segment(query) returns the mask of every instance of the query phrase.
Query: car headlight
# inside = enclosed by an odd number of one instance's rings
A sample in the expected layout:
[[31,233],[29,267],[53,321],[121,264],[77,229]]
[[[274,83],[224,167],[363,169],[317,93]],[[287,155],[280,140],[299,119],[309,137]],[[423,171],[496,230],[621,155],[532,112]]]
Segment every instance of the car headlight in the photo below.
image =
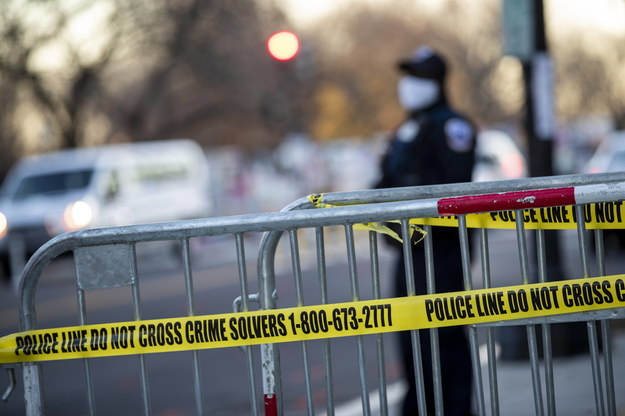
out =
[[0,239],[4,238],[6,235],[8,231],[8,222],[6,217],[1,211],[0,213]]
[[64,229],[67,231],[75,231],[87,227],[91,222],[93,218],[93,212],[91,206],[87,203],[83,201],[77,201],[68,205],[64,211],[63,220]]

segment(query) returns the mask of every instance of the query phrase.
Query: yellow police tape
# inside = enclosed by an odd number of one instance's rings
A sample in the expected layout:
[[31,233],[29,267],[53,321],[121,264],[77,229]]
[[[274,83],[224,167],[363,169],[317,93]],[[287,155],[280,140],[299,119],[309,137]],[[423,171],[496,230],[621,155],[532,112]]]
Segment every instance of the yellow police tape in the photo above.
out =
[[217,348],[360,335],[417,329],[483,323],[625,307],[625,275],[611,276],[439,294],[257,311],[178,318],[126,322],[26,331],[0,338],[0,363],[26,362]]
[[[577,218],[574,206],[555,206],[543,208],[522,210],[523,225],[527,229],[560,230],[577,228]],[[587,229],[625,229],[625,205],[622,201],[589,204],[584,206],[584,221]],[[494,211],[489,213],[471,214],[466,215],[467,227],[472,228],[507,229],[515,229],[517,211]],[[458,216],[441,216],[443,217],[411,219],[411,223],[425,225],[458,227]]]
[[[373,231],[380,234],[384,234],[400,242],[404,242],[398,233],[387,226],[380,223],[362,223],[360,224],[355,224],[353,229],[364,231]],[[409,225],[410,238],[415,245],[422,241],[427,234],[425,231],[413,223]],[[311,194],[306,198],[317,208],[331,208],[336,206],[322,202],[324,194]],[[399,221],[386,221],[389,223],[394,223],[399,224]],[[413,237],[416,233],[420,236],[415,239]]]
[[[524,226],[528,229],[559,230],[564,229],[577,229],[577,223],[576,214],[574,206],[555,206],[543,208],[522,210]],[[620,201],[589,204],[584,206],[584,221],[587,229],[625,229],[625,203]],[[465,215],[468,228],[511,229],[516,228],[516,211],[494,211],[489,213],[471,214]],[[411,224],[458,227],[458,216],[442,216],[434,218],[419,218],[410,220]],[[315,194],[308,197],[309,201],[317,208],[328,208],[334,206],[323,202],[324,194]]]

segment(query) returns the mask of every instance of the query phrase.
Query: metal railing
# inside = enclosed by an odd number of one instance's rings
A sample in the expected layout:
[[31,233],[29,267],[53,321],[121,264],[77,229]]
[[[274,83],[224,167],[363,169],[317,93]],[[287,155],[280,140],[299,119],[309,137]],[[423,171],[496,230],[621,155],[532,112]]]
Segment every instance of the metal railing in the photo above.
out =
[[[468,327],[474,377],[476,410],[479,415],[487,414],[478,343],[478,326],[486,327],[490,407],[490,414],[500,414],[498,392],[494,326],[526,326],[536,414],[556,415],[550,323],[573,321],[587,321],[597,414],[615,414],[615,397],[610,340],[611,334],[609,318],[622,318],[624,313],[611,311],[559,316],[521,321],[503,321],[493,324],[475,325]],[[618,183],[625,179],[625,173],[585,175],[572,175],[505,181],[457,184],[331,193],[322,195],[322,203],[332,207],[349,206],[363,206],[403,201],[420,201],[445,197],[515,192],[553,188]],[[271,231],[264,236],[259,254],[258,273],[261,280],[261,308],[275,308],[274,295],[277,290],[274,263],[279,240],[282,236],[281,231]],[[518,284],[525,284],[535,281],[530,275],[531,260],[527,247],[528,243],[521,209],[516,209],[516,233],[520,267]],[[277,346],[272,345],[264,355],[263,378],[270,381],[265,385],[265,394],[283,396]],[[459,215],[459,235],[462,251],[465,290],[472,289],[470,244],[465,216]],[[383,338],[379,334],[376,345],[380,414],[388,414]],[[482,269],[483,288],[493,287],[494,279],[489,270],[488,229],[479,229],[479,257]],[[584,222],[580,220],[577,231],[582,278],[591,276],[588,249],[589,244]],[[548,281],[545,243],[545,230],[537,230],[535,244],[537,256],[536,260],[538,282]],[[322,227],[316,227],[318,267],[322,304],[327,302],[327,291],[325,287],[324,232]],[[334,414],[333,383],[330,370],[332,360],[329,343],[324,346],[324,361],[326,365],[326,400],[327,414]],[[360,342],[358,350],[362,408],[362,414],[371,414],[364,358]],[[435,354],[438,347],[437,329],[431,329],[434,357],[433,369],[438,399],[435,414],[444,414],[440,400],[441,393],[440,364]],[[381,279],[378,263],[378,249],[375,233],[370,232],[370,261],[374,287],[379,288]],[[598,228],[595,232],[597,268],[596,276],[606,275],[602,231]],[[345,227],[347,246],[347,259],[351,271],[355,270],[355,260],[353,254],[354,239],[350,222]],[[283,208],[284,213],[317,208],[310,198],[302,198]],[[537,327],[541,332],[543,342],[545,381],[541,379]],[[421,411],[425,411],[422,368],[417,368],[415,376],[421,389],[419,397]],[[407,217],[393,216],[394,220],[401,220],[403,240],[409,241],[409,221]],[[311,398],[311,378],[306,374],[308,414],[316,413]],[[600,352],[595,320],[600,322],[603,350],[603,377],[600,363]],[[414,363],[421,363],[417,331],[413,331]],[[293,257],[298,256],[296,235],[292,230],[289,235]],[[354,301],[359,298],[354,273],[350,273]],[[432,259],[431,241],[425,237],[426,258]],[[302,342],[302,352],[304,363],[309,361],[306,343]],[[434,275],[428,272],[428,288],[434,288]],[[583,218],[583,206],[576,205],[577,218]],[[615,193],[607,199],[622,199],[623,195]],[[408,243],[404,243],[404,251],[409,259]],[[303,306],[303,296],[299,296],[297,306]],[[423,226],[429,235],[433,229],[429,226]],[[415,218],[421,215],[415,211],[409,217]],[[383,217],[389,219],[390,215],[379,215],[377,222]],[[293,265],[297,277],[297,264]],[[377,288],[374,296],[380,296]],[[601,377],[606,379],[605,387]]]
[[[129,287],[131,294],[133,320],[143,320],[141,291],[142,281],[138,268],[137,245],[157,241],[175,242],[179,245],[187,316],[198,314],[195,287],[198,282],[191,246],[192,239],[228,236],[234,241],[233,257],[238,273],[239,292],[234,301],[236,311],[249,311],[257,299],[261,309],[296,306],[385,298],[384,264],[387,256],[379,246],[377,232],[355,233],[358,224],[400,221],[405,251],[409,257],[410,219],[436,216],[437,201],[442,198],[625,182],[625,174],[619,174],[578,175],[485,183],[474,183],[325,194],[322,201],[333,208],[318,209],[306,198],[294,202],[280,212],[81,231],[60,236],[47,243],[30,259],[23,271],[19,291],[21,330],[37,329],[39,323],[36,312],[36,292],[43,272],[52,261],[65,253],[72,253],[76,268],[77,325],[87,323],[89,305],[86,292],[115,287]],[[493,325],[524,325],[527,331],[535,396],[535,414],[555,414],[549,324],[572,320],[587,321],[597,414],[615,414],[614,383],[611,360],[609,319],[622,318],[621,311],[608,310],[522,321],[505,321],[485,326],[489,374],[490,414],[499,414]],[[244,347],[248,382],[250,413],[280,414],[289,413],[285,399],[291,397],[290,386],[283,386],[280,353],[283,344],[260,345],[259,355],[254,353],[256,347]],[[362,414],[389,413],[387,361],[388,353],[382,334],[355,337],[355,352]],[[331,341],[325,339],[321,344],[323,376],[323,393],[317,392],[317,377],[311,349],[318,345],[307,341],[300,342],[306,414],[316,414],[320,401],[328,414],[334,414],[337,403],[333,373],[336,364]],[[23,363],[21,367],[26,399],[26,415],[36,415],[45,413],[43,363]],[[578,277],[606,274],[600,229],[595,231],[598,272],[591,274],[585,223],[579,222],[577,233],[582,273]],[[478,326],[469,326],[477,414],[487,414],[479,353]],[[196,414],[211,414],[203,399],[206,383],[198,351],[192,355],[194,406]],[[529,282],[531,259],[527,251],[526,231],[521,215],[516,215],[516,233],[520,269],[518,275],[520,284]],[[459,228],[465,289],[473,286],[471,247],[464,214],[459,214]],[[488,230],[480,229],[478,242],[484,287],[497,286],[496,277],[489,271]],[[144,414],[152,414],[149,371],[144,356],[139,355],[141,407]],[[90,357],[83,360],[86,395],[86,412],[96,415],[95,384]],[[254,277],[248,271],[247,239],[263,235],[258,248],[257,275],[258,294],[250,293]],[[538,280],[545,281],[544,231],[538,229],[536,236]],[[284,234],[288,243],[289,272],[276,273],[276,259],[283,253],[278,250]],[[541,378],[537,326],[542,330],[545,380]],[[330,272],[337,250],[347,267],[344,273]],[[310,288],[311,283],[302,263],[312,256],[315,293]],[[599,198],[605,201],[623,199],[625,195],[619,190],[605,193]],[[432,250],[428,236],[433,233],[432,226],[424,225],[427,235],[423,241],[428,258]],[[373,369],[367,365],[368,345],[373,340]],[[601,322],[602,349],[596,337],[596,320]],[[369,391],[380,390],[376,404],[371,403]],[[419,345],[414,342],[415,362],[420,362]],[[415,376],[418,386],[423,375],[418,365]],[[575,205],[579,218],[583,217],[583,205]],[[434,273],[428,273],[430,287],[434,287]],[[292,301],[282,294],[286,291],[293,292]],[[425,408],[421,391],[419,398],[421,407]],[[338,293],[343,286],[348,288],[343,295]],[[432,340],[436,349],[436,329]],[[517,214],[522,214],[522,208],[515,208]],[[437,405],[437,414],[445,411]],[[434,362],[434,372],[441,372]],[[212,256],[208,251],[198,255]]]

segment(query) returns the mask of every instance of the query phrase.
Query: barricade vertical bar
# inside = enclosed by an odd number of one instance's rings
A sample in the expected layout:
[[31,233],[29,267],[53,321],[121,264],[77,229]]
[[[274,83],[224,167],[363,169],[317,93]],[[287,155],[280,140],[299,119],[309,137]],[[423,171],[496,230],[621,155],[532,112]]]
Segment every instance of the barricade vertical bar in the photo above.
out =
[[[265,416],[273,416],[282,415],[283,411],[282,404],[282,391],[279,348],[276,344],[263,344],[260,346],[261,352],[261,357],[263,392],[263,397]],[[278,244],[282,235],[282,231],[274,231],[265,234],[261,240],[257,268],[259,283],[260,305],[263,310],[276,308],[274,295],[276,290],[275,281],[275,255]]]
[[[388,415],[388,403],[387,396],[385,363],[384,354],[384,341],[383,334],[376,334],[376,347],[378,370],[379,398],[380,402],[380,415]],[[374,299],[381,299],[380,275],[379,270],[378,243],[376,232],[369,231],[369,238],[371,271]]]
[[[323,227],[316,227],[315,231],[317,260],[317,265],[321,296],[321,304],[328,304],[327,272],[325,257],[325,250],[324,231]],[[326,394],[326,412],[328,416],[334,416],[334,388],[333,384],[331,351],[329,338],[323,341],[323,350],[325,374]]]
[[544,415],[544,409],[540,374],[539,359],[537,349],[536,329],[534,325],[527,325],[526,331],[527,331],[528,342],[530,359],[535,405],[537,415]]
[[[427,408],[425,394],[425,389],[423,377],[423,369],[421,348],[420,343],[419,330],[411,330],[411,337],[414,368],[414,374],[417,391],[417,397],[419,414],[427,414]],[[401,227],[403,243],[402,245],[403,249],[407,289],[407,296],[415,296],[416,292],[414,279],[414,275],[410,234],[409,220],[401,220]],[[424,238],[433,238],[430,234]]]
[[[138,278],[138,274],[136,250],[136,245],[132,243],[130,247],[131,253],[131,269],[132,293],[134,317],[137,321],[141,320],[140,295]],[[139,355],[140,369],[141,387],[143,403],[143,411],[146,416],[151,414],[151,406],[145,356],[142,354]]]
[[279,350],[277,344],[263,344],[260,346],[261,352],[261,358],[263,374],[262,380],[263,382],[263,397],[265,416],[273,416],[282,415],[283,411],[282,404],[282,392],[280,376],[280,363]]
[[[241,294],[242,304],[242,308],[245,312],[249,311],[249,303],[248,298],[249,294],[247,274],[245,259],[245,252],[243,234],[241,233],[236,233],[235,236],[237,259]],[[257,398],[255,379],[255,372],[253,364],[252,349],[251,345],[244,348],[248,367],[250,394],[250,400],[253,415],[258,415]]]
[[607,405],[607,410],[609,415],[616,415],[616,407],[615,388],[613,366],[613,360],[611,340],[611,323],[606,320],[601,321],[602,337],[604,360],[604,366],[606,383]]
[[[590,350],[593,378],[593,382],[595,393],[595,398],[597,413],[599,415],[605,414],[601,372],[600,365],[599,350],[595,322],[593,321],[587,321],[587,327]],[[586,241],[584,207],[583,205],[576,205],[575,207],[577,222],[577,227],[579,248],[582,266],[583,277],[586,278],[590,277],[590,268],[588,263],[586,246],[585,241]]]
[[[470,347],[472,358],[472,364],[476,398],[477,411],[479,415],[486,415],[485,409],[484,394],[480,361],[478,334],[476,326],[471,325],[468,327]],[[459,215],[458,219],[459,235],[460,241],[463,275],[465,290],[472,290],[471,259],[469,248],[469,241],[466,220],[466,215]]]
[[25,363],[23,367],[24,394],[26,401],[26,416],[40,416],[45,414],[45,407],[44,402],[42,381],[41,366],[39,363]]
[[[583,277],[587,279],[591,275],[589,262],[588,257],[586,227],[584,219],[583,221],[584,216],[582,216],[580,220],[577,223],[578,247],[580,258]],[[584,206],[582,205],[576,205],[575,208],[578,216],[580,212],[583,214]]]
[[[435,414],[440,415],[444,414],[442,388],[442,381],[439,344],[438,328],[433,328],[429,330],[430,332],[430,337],[432,369],[432,375],[434,387],[434,396]],[[436,293],[435,280],[435,269],[433,257],[433,237],[423,241],[425,254],[426,284],[428,294]],[[432,235],[432,227],[428,225],[423,227],[426,235]]]
[[[89,411],[89,415],[96,416],[95,401],[91,371],[90,361],[88,358],[84,358],[83,360],[87,393],[87,399]],[[79,325],[86,325],[86,309],[84,291],[81,287],[77,287],[77,295],[79,310]]]
[[[492,327],[486,327],[487,347],[488,365],[491,414],[494,416],[498,416],[500,412],[499,407],[499,397],[498,384],[495,341]],[[480,240],[480,250],[483,284],[484,288],[491,288],[491,279],[490,260],[488,242],[488,230],[483,228],[479,230]]]
[[[537,343],[535,325],[527,325],[526,330],[528,341],[528,345],[534,396],[536,415],[543,415],[544,411],[543,396],[541,384],[539,363],[539,359]],[[519,251],[521,271],[521,275],[523,284],[530,284],[529,261],[522,210],[516,210],[516,224],[517,240]]]
[[[356,301],[360,300],[358,284],[358,280],[356,264],[356,259],[354,237],[352,225],[345,225],[345,231],[347,247],[348,261],[350,279],[350,283],[352,294],[352,301]],[[363,336],[359,335],[357,339],[358,358],[361,390],[361,397],[364,415],[370,415],[371,411],[366,376],[366,371],[364,347]]]
[[[183,269],[185,284],[187,307],[187,312],[188,316],[195,316],[195,306],[193,292],[194,294],[189,244],[189,239],[185,237],[182,241],[182,248]],[[202,395],[203,386],[200,368],[199,355],[197,350],[193,350],[192,353],[193,377],[194,381],[194,389],[196,412],[199,416],[204,414]]]
[[[616,403],[613,364],[612,345],[611,337],[612,333],[611,326],[611,322],[607,320],[602,320],[601,323],[604,358],[604,363],[606,383],[606,387],[608,415],[616,415]],[[595,238],[597,266],[599,276],[606,276],[605,259],[605,252],[603,236],[603,230],[597,229],[594,234]]]
[[[543,350],[547,406],[547,414],[552,416],[556,414],[553,366],[552,353],[551,332],[549,324],[542,324]],[[544,235],[544,230],[536,230],[537,259],[538,263],[538,276],[539,282],[543,283],[547,281],[546,251],[546,247]]]
[[[34,302],[38,280],[44,265],[40,262],[29,262],[23,271],[19,283],[19,300],[20,330],[31,330],[36,328],[36,313]],[[39,416],[45,414],[45,401],[44,396],[41,364],[33,362],[22,364],[22,377],[24,386],[25,412],[26,416]]]
[[8,401],[9,398],[13,392],[17,384],[16,381],[15,368],[11,367],[7,367],[9,368],[6,368],[8,377],[8,384],[0,399],[4,402]]
[[616,404],[614,380],[612,348],[611,342],[611,322],[604,320],[601,323],[602,337],[604,360],[604,367],[606,384],[607,406],[607,414],[612,415],[616,415],[617,411],[616,408]]
[[[299,251],[299,246],[297,234],[297,230],[289,230],[289,236],[291,255],[292,267],[295,278],[297,305],[299,307],[304,306],[304,299],[303,284]],[[304,364],[304,369],[305,383],[307,407],[307,411],[310,416],[314,415],[314,407],[311,380],[310,367],[310,363],[308,351],[308,343],[302,340],[301,345]]]
[[[591,356],[591,360],[593,368],[593,375],[598,414],[604,414],[605,409],[603,389],[603,384],[601,375],[600,354],[597,337],[596,324],[594,320],[587,323],[588,329]],[[590,277],[590,268],[588,260],[587,239],[585,221],[578,221],[577,225],[578,239],[583,272],[585,278]],[[575,207],[578,215],[582,214],[580,218],[584,218],[583,213],[584,207],[580,205]]]

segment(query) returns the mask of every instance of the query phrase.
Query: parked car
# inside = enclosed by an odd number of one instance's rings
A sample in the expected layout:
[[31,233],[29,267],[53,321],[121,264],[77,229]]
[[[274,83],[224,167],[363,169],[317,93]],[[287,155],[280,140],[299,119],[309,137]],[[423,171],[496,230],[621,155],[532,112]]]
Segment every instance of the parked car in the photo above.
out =
[[[584,173],[596,173],[625,171],[625,131],[616,131],[607,135],[600,143],[586,165]],[[617,229],[607,229],[603,231],[605,244],[608,249],[614,246],[618,249],[625,249],[625,230]]]
[[512,137],[504,132],[496,130],[485,130],[478,133],[476,147],[476,162],[473,173],[473,182],[514,179],[521,178],[527,176],[527,170],[525,158]]
[[202,148],[194,141],[181,139],[153,142],[147,142],[68,150],[24,158],[12,167],[3,184],[0,194],[0,260],[4,270],[8,270],[9,254],[19,245],[19,252],[29,255],[51,238],[64,232],[87,228],[188,219],[208,216],[210,212],[210,200],[208,192],[208,164]]
[[596,173],[621,171],[625,170],[625,131],[615,131],[606,136],[601,142],[589,160],[585,168],[585,173]]

